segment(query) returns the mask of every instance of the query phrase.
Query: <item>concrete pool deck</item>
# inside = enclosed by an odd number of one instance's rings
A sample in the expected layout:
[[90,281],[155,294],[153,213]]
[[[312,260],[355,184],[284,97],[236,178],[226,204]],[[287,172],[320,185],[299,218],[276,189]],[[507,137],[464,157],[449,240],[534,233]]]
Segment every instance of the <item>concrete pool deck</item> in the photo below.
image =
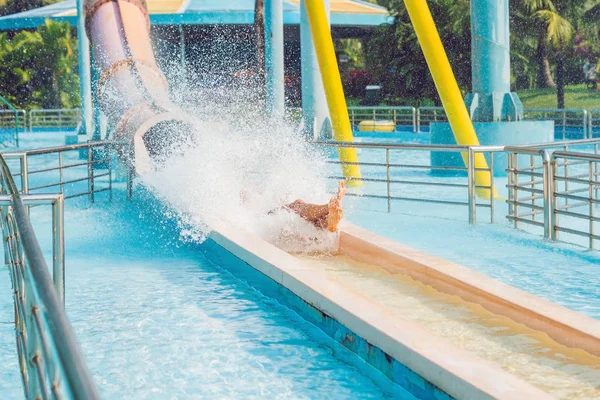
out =
[[[420,392],[428,397],[439,398],[445,394],[455,398],[485,398],[506,399],[529,398],[543,399],[552,397],[543,391],[469,352],[459,348],[449,341],[432,333],[418,324],[400,317],[385,307],[371,300],[359,292],[335,280],[327,272],[284,252],[255,236],[238,229],[223,227],[210,235],[211,239],[233,255],[280,285],[320,312],[323,318],[334,320],[351,332],[339,338],[336,333],[331,336],[356,353],[396,382],[410,390]],[[387,372],[372,355],[376,351],[381,351],[390,365],[396,361],[399,367],[387,366]],[[353,344],[361,339],[366,343],[367,351],[362,351]],[[401,368],[405,373],[400,377],[394,372]],[[436,393],[436,387],[442,390]]]

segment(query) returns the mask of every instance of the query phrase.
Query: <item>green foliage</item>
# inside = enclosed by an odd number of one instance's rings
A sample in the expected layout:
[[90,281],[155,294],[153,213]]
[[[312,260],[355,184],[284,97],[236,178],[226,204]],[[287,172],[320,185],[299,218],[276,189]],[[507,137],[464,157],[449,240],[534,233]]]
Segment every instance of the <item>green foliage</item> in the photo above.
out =
[[[539,85],[554,87],[553,77],[557,72],[556,64],[560,65],[560,84],[579,83],[583,81],[582,66],[586,57],[600,58],[600,0],[510,0],[511,33],[511,58],[512,86],[517,89],[533,88]],[[365,61],[367,69],[373,74],[374,81],[382,84],[388,97],[395,98],[433,100],[439,104],[435,88],[412,26],[402,0],[376,0],[372,1],[389,9],[396,19],[393,24],[380,27],[365,45]],[[454,72],[463,94],[471,89],[470,0],[432,0],[428,3]],[[577,50],[585,46],[585,52]]]
[[[380,27],[366,45],[367,51],[366,65],[373,74],[376,80],[383,85],[384,93],[391,97],[402,97],[414,99],[433,99],[438,103],[438,95],[412,25],[402,0],[387,0],[379,2],[388,8],[396,18],[393,24]],[[470,58],[471,46],[469,23],[469,0],[438,0],[429,4],[455,74],[461,88],[466,89],[470,87],[471,83]]]
[[6,33],[0,33],[0,86],[2,93],[11,102],[20,108],[71,108],[79,106],[79,86],[77,74],[77,50],[76,39],[72,36],[70,24],[55,22],[48,20],[35,31],[22,31],[16,34],[12,38]]
[[60,0],[0,0],[0,16],[17,13],[44,6],[49,5],[55,3]]

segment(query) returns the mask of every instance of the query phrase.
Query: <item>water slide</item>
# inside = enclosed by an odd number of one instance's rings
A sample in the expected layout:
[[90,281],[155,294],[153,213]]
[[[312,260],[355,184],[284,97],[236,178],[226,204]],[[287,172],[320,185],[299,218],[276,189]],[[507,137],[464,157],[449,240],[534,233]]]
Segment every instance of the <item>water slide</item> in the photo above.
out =
[[136,173],[141,174],[151,169],[151,158],[159,156],[167,157],[171,145],[187,132],[191,124],[189,116],[170,100],[167,80],[157,65],[150,40],[150,24],[145,0],[85,0],[84,4],[86,33],[92,44],[95,63],[99,76],[96,91],[99,105],[108,118],[115,126],[115,139],[130,143],[130,157],[135,166]]
[[[392,312],[390,307],[365,291],[361,277],[359,291],[330,271],[340,268],[337,261],[328,269],[321,258],[316,265],[281,250],[252,234],[231,226],[220,226],[208,236],[225,254],[218,257],[234,257],[264,274],[300,309],[308,308],[307,318],[326,333],[387,375],[394,382],[426,397],[433,397],[433,391],[442,391],[456,398],[550,398],[542,390],[486,360],[423,328],[420,320],[415,323]],[[85,0],[86,30],[93,47],[96,67],[100,73],[97,89],[99,105],[115,126],[115,139],[130,142],[136,173],[141,174],[151,169],[151,158],[168,157],[169,145],[185,134],[192,122],[186,114],[169,99],[168,85],[154,58],[149,33],[149,18],[144,0]],[[446,295],[459,297],[467,302],[476,303],[495,315],[519,322],[529,329],[544,332],[559,345],[581,349],[591,354],[600,355],[600,324],[466,269],[403,246],[346,223],[341,229],[338,252],[354,262],[366,263],[394,274],[405,275]],[[461,99],[451,72],[429,12],[421,2],[406,0],[407,6],[425,50],[425,54],[446,107],[455,108],[450,121],[462,142],[472,145],[479,144]],[[323,5],[319,0],[305,0],[323,76],[337,141],[352,141],[331,37],[326,26]],[[490,195],[489,174],[479,170],[475,179]],[[344,176],[360,181],[360,171],[356,165],[348,165]],[[356,159],[354,148],[340,151],[340,158],[353,163]],[[486,167],[482,157],[474,160],[478,168]],[[388,373],[402,369],[404,375]]]

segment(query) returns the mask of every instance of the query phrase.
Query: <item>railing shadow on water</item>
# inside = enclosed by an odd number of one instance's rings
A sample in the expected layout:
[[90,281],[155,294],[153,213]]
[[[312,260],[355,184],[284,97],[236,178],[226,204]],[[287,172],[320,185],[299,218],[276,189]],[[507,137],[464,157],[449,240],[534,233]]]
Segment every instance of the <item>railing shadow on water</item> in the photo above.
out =
[[[4,240],[5,260],[11,278],[13,289],[17,351],[25,398],[30,399],[48,399],[53,398],[76,399],[98,399],[97,390],[82,356],[64,311],[64,245],[63,198],[62,194],[45,194],[41,195],[23,194],[17,187],[4,157],[0,155],[1,207],[2,227]],[[53,276],[51,277],[38,241],[29,217],[29,206],[51,204],[53,213]]]

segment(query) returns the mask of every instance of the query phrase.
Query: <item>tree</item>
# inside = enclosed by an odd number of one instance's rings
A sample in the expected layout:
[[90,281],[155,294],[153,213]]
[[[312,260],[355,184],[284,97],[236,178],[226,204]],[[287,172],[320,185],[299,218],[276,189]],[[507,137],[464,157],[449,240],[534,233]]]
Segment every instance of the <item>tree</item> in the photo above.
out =
[[0,16],[17,13],[44,6],[49,5],[55,3],[60,0],[0,0]]
[[72,108],[79,106],[79,97],[78,78],[75,72],[77,68],[76,39],[72,36],[70,24],[66,23],[59,23],[48,20],[35,31],[23,31],[18,33],[11,39],[4,33],[0,35],[0,86],[10,101],[21,108]]
[[[382,84],[384,92],[390,96],[403,98],[413,102],[422,99],[430,99],[439,105],[439,98],[430,73],[406,9],[402,0],[385,0],[378,3],[388,8],[395,17],[394,22],[390,25],[381,26],[365,45],[367,56],[366,60],[367,68],[373,73],[375,80]],[[464,92],[471,86],[471,71],[470,64],[471,46],[469,8],[469,0],[440,0],[429,4],[442,40],[453,68],[456,78]]]

